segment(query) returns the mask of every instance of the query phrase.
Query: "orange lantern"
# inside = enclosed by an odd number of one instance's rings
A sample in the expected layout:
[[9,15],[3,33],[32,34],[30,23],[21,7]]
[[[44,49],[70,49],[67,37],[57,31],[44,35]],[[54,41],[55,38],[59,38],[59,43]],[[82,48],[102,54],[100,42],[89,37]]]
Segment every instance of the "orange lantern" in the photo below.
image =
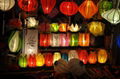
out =
[[59,26],[59,31],[62,32],[66,32],[67,30],[67,23],[61,23]]
[[88,57],[88,62],[91,64],[95,64],[97,61],[97,55],[95,51],[93,51],[95,52],[91,51]]
[[53,57],[52,53],[47,53],[44,55],[45,59],[45,65],[48,66],[52,66],[53,64]]
[[79,11],[82,15],[83,16],[85,17],[83,18],[89,19],[90,18],[97,13],[98,9],[96,5],[94,4],[92,0],[85,0],[79,7]]
[[82,46],[89,46],[90,42],[90,34],[88,33],[80,33],[79,36],[79,45]]
[[44,57],[41,53],[37,53],[39,54],[36,54],[36,66],[43,66],[45,64],[45,60]]
[[36,67],[36,60],[35,55],[29,55],[27,59],[28,65],[30,67]]

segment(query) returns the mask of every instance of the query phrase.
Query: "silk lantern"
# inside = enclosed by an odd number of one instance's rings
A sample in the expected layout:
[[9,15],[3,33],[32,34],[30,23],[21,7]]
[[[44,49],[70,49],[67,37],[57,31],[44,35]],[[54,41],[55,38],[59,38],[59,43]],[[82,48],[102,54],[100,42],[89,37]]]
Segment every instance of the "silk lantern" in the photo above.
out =
[[52,47],[59,47],[60,45],[60,35],[58,34],[54,34],[56,33],[52,34],[51,33],[50,44]]
[[34,11],[38,8],[38,4],[37,0],[18,0],[18,6],[23,10],[28,12],[33,11]]
[[35,54],[31,55],[31,54],[27,57],[28,67],[36,67],[36,59]]
[[79,35],[77,34],[71,34],[70,41],[70,46],[78,46],[78,39]]
[[50,26],[50,31],[53,32],[58,32],[59,28],[59,27],[58,23],[51,23]]
[[65,14],[66,15],[71,16],[77,13],[78,9],[78,7],[76,3],[71,1],[72,2],[66,1],[62,2],[60,5],[60,9],[61,13]]
[[89,31],[95,36],[99,36],[104,34],[105,24],[101,23],[103,22],[94,21],[90,23],[89,22],[88,27]]
[[116,24],[120,23],[120,9],[118,8],[116,9],[112,9],[105,12],[100,15],[106,20],[112,24]]
[[62,53],[62,56],[61,56],[63,60],[68,61],[68,54],[64,53]]
[[45,59],[45,65],[48,66],[52,66],[53,64],[53,57],[52,53],[47,53],[44,55]]
[[82,46],[89,46],[90,42],[90,34],[88,33],[79,33],[79,45]]
[[108,56],[107,51],[104,49],[99,49],[98,52],[98,62],[102,64],[105,63],[106,63]]
[[45,63],[45,59],[43,55],[44,54],[39,53],[37,54],[36,55],[36,66],[40,67],[44,65]]
[[56,0],[41,0],[41,3],[44,14],[49,14],[52,10],[54,7],[56,3]]
[[59,26],[59,31],[62,32],[66,32],[67,31],[67,27],[69,25],[66,23],[61,23]]
[[79,28],[78,24],[74,24],[76,25],[72,24],[68,27],[71,32],[78,32],[80,30],[80,26]]
[[88,57],[88,62],[91,64],[95,64],[97,61],[97,55],[95,51],[90,51],[90,53]]
[[61,54],[59,52],[55,52],[53,56],[53,64],[60,59],[61,59]]
[[5,11],[7,11],[14,7],[15,3],[15,0],[0,0],[0,10]]
[[87,19],[92,18],[92,16],[96,14],[98,10],[97,6],[96,6],[92,0],[85,0],[79,7],[79,11],[82,15],[83,17]]
[[68,58],[69,62],[70,60],[75,58],[78,59],[78,52],[75,50],[70,50],[68,53]]
[[18,58],[18,63],[21,68],[26,68],[27,66],[27,60],[26,56],[20,55],[19,60]]
[[98,7],[99,5],[99,13],[101,14],[108,10],[110,10],[112,7],[112,2],[107,0],[102,0],[101,2],[100,0]]
[[78,52],[79,60],[81,61],[85,64],[87,64],[88,60],[88,52],[85,50],[81,50]]

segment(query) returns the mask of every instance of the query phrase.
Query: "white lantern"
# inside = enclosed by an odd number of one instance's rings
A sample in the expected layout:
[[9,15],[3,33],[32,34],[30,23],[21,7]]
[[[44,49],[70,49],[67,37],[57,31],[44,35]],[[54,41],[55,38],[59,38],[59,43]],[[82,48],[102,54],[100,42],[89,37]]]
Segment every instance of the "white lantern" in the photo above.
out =
[[13,0],[0,0],[0,10],[4,11],[8,11],[9,10],[15,5],[15,1]]
[[74,59],[78,59],[78,54],[76,50],[70,50],[68,54],[68,58],[69,62],[70,60],[76,58]]
[[108,21],[113,24],[117,24],[120,23],[120,9],[116,8],[118,9],[112,9],[107,11],[103,13],[102,14],[101,16]]
[[69,30],[72,32],[78,32],[80,30],[80,26],[79,28],[78,24],[74,24],[76,25],[72,24],[69,26]]

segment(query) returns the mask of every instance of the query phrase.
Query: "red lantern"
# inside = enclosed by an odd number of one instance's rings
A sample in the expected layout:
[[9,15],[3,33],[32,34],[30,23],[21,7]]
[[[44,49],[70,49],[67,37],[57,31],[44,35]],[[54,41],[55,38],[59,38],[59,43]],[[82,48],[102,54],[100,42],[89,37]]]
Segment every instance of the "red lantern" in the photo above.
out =
[[88,62],[91,64],[95,64],[97,61],[97,56],[96,52],[93,52],[91,51],[88,57]]
[[52,10],[54,7],[56,3],[56,0],[41,0],[41,3],[44,14],[49,14]]
[[37,0],[18,0],[18,5],[22,10],[27,11],[34,11],[38,8],[38,4]]
[[60,6],[60,11],[64,14],[70,16],[76,14],[78,10],[78,7],[76,3],[74,2],[69,2],[65,1],[61,3]]
[[85,64],[87,64],[88,58],[88,52],[85,50],[80,50],[80,52],[78,54],[80,60]]
[[79,7],[79,11],[82,15],[83,16],[85,17],[83,18],[89,19],[90,18],[97,13],[98,9],[96,5],[94,4],[92,0],[85,0]]
[[35,55],[29,55],[27,59],[28,65],[30,67],[35,67],[36,65],[36,59]]
[[52,66],[53,64],[53,57],[52,53],[46,53],[44,57],[45,57],[45,65],[48,66]]

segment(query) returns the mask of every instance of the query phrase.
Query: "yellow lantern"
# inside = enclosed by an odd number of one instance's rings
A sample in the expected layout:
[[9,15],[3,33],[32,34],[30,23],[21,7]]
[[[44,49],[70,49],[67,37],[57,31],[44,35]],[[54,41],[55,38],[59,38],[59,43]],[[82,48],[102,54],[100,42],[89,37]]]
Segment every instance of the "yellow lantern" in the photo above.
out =
[[78,54],[76,50],[70,50],[68,54],[68,58],[69,62],[70,60],[75,58],[78,59],[79,59],[78,56]]
[[74,24],[76,25],[72,24],[68,27],[71,32],[78,32],[80,30],[80,26],[79,28],[78,24]]
[[39,54],[36,54],[36,66],[43,66],[45,64],[45,60],[44,57],[41,53],[37,53]]
[[61,59],[61,54],[59,52],[55,52],[53,56],[53,63],[54,63],[60,59]]
[[105,24],[104,24],[100,22],[99,22],[95,21],[97,22],[92,22],[88,24],[88,28],[91,33],[95,36],[103,35],[104,34]]
[[98,62],[101,63],[105,63],[106,62],[108,57],[107,52],[105,49],[99,49],[98,52]]
[[15,0],[0,0],[0,10],[5,11],[7,11],[11,9],[15,4]]

